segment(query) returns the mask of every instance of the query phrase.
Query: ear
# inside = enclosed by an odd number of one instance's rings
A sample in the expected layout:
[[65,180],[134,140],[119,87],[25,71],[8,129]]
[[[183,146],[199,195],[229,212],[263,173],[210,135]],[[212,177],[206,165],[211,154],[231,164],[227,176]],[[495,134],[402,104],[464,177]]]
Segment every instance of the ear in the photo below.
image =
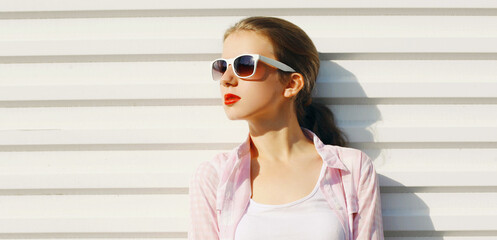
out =
[[304,79],[303,75],[299,73],[292,73],[290,77],[290,80],[286,86],[284,92],[284,96],[290,98],[296,96],[298,93],[303,87],[305,82]]

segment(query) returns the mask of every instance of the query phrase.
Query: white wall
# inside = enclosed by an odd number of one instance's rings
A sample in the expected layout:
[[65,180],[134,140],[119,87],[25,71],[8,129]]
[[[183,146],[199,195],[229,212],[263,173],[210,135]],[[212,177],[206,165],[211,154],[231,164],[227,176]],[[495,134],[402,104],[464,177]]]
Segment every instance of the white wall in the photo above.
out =
[[2,0],[0,4],[0,238],[5,239],[97,239],[120,238],[147,239],[157,238],[186,239],[188,224],[188,180],[198,164],[218,152],[229,150],[245,139],[247,130],[244,122],[230,122],[224,115],[216,83],[210,79],[209,61],[220,56],[222,31],[243,17],[253,15],[270,15],[285,18],[302,27],[315,42],[322,58],[322,67],[315,96],[329,103],[342,127],[349,136],[353,147],[362,149],[373,158],[381,179],[385,236],[391,240],[426,239],[497,239],[497,3],[493,1],[344,1],[253,1],[249,5],[234,1],[203,1],[193,2],[110,0]]

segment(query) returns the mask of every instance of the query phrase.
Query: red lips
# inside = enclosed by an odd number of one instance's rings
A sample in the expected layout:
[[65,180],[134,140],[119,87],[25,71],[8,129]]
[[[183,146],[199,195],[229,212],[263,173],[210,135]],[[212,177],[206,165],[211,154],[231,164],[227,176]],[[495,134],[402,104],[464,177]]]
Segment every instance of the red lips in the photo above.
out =
[[227,105],[233,104],[240,100],[242,98],[238,96],[233,94],[231,94],[229,93],[224,95],[224,104]]

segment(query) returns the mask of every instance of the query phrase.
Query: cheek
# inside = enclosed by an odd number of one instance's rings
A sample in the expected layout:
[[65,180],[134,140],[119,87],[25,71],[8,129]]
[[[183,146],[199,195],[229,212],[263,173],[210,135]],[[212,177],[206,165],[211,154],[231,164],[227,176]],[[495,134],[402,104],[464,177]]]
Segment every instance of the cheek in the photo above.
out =
[[278,98],[283,96],[282,93],[278,92],[281,90],[276,85],[267,83],[268,82],[247,82],[247,85],[251,84],[251,86],[244,89],[246,90],[242,92],[244,96],[248,102],[248,103],[259,104],[266,104],[271,101],[273,101]]

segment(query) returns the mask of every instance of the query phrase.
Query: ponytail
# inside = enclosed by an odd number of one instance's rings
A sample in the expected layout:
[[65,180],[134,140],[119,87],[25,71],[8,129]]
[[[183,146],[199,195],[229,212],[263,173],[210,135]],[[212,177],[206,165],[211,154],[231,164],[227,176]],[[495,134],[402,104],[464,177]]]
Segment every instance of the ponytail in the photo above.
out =
[[324,104],[313,101],[310,104],[300,109],[304,110],[298,113],[297,111],[297,115],[300,126],[308,129],[315,133],[324,144],[336,145],[344,147],[348,146],[348,141],[344,133],[337,127],[335,122],[334,115],[330,109]]

